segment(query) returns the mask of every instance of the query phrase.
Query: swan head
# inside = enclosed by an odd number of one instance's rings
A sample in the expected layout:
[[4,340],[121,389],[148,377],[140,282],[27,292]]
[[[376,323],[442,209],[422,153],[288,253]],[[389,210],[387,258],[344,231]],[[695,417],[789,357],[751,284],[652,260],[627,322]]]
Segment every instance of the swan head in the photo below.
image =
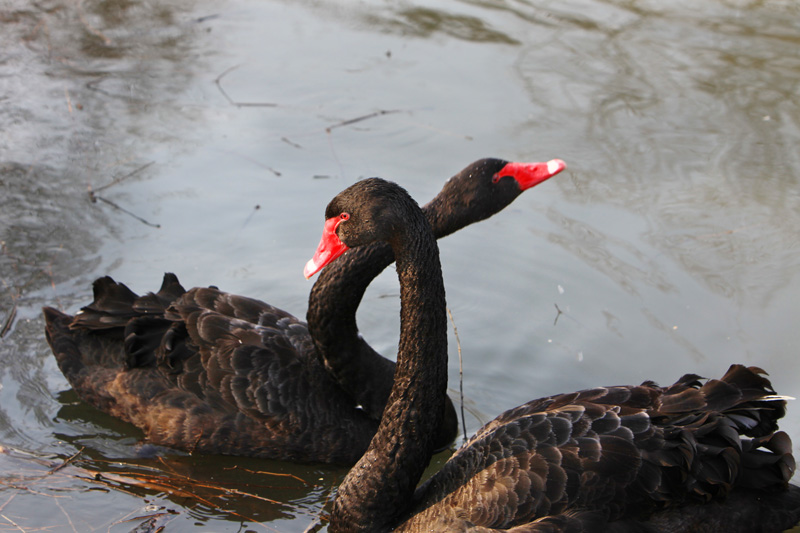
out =
[[439,223],[442,233],[446,234],[478,221],[486,219],[498,213],[513,202],[523,192],[547,180],[563,171],[567,167],[563,160],[555,159],[545,162],[511,162],[494,158],[485,158],[472,163],[450,179],[436,197],[426,207],[439,215],[434,218],[434,223]]
[[340,256],[350,248],[364,245],[379,241],[391,242],[398,233],[403,231],[410,218],[418,217],[417,223],[428,224],[417,204],[403,188],[394,183],[378,178],[369,178],[358,182],[341,192],[326,207],[326,219],[321,240],[313,257],[305,265],[304,274],[307,279]]

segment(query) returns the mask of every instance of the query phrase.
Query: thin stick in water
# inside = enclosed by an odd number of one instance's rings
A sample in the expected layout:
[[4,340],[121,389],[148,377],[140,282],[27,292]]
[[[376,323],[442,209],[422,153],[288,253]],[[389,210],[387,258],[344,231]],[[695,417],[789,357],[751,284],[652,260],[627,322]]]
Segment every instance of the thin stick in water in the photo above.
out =
[[554,326],[558,325],[557,324],[558,319],[563,312],[558,306],[557,304],[554,304],[557,311],[557,314],[554,320]]
[[90,190],[89,192],[91,201],[94,203],[96,201],[101,201],[124,213],[125,213],[141,222],[146,225],[155,228],[161,228],[161,225],[152,223],[113,202],[98,195],[94,194],[94,192]]
[[0,338],[5,337],[12,325],[17,314],[17,305],[14,301],[13,307],[6,320],[0,332]]
[[451,310],[447,307],[447,311],[454,329],[454,334],[456,339],[459,362],[459,374],[460,396],[460,405],[462,421],[462,426],[465,442],[467,439],[467,435],[465,419],[463,385],[463,362],[460,341],[456,325]]
[[98,188],[94,190],[94,194],[119,183],[125,180],[138,174],[144,170],[155,164],[155,161],[150,161],[125,175],[121,177],[116,178],[109,183]]
[[52,468],[48,472],[48,474],[52,474],[60,470],[65,467],[72,462],[83,452],[84,448],[82,448],[66,459],[61,463]]

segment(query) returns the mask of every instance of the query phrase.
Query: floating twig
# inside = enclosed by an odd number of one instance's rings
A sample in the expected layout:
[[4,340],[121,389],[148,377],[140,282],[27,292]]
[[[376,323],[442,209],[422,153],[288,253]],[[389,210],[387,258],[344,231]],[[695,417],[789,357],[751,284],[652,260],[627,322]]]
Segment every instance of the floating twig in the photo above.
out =
[[145,224],[151,227],[157,228],[161,228],[160,224],[154,224],[139,216],[123,208],[117,204],[113,202],[95,194],[90,189],[89,196],[93,203],[97,200],[101,201],[123,212]]
[[555,304],[554,305],[557,311],[557,314],[554,321],[554,327],[557,323],[558,319],[563,312],[558,306],[559,305]]
[[12,308],[12,309],[7,318],[3,326],[2,330],[0,330],[0,338],[4,338],[10,329],[13,322],[16,317],[17,311],[17,305],[15,301]]
[[121,177],[115,179],[111,181],[111,182],[96,189],[94,192],[98,192],[104,190],[125,180],[129,178],[134,176],[152,165],[156,162],[152,161],[141,166],[127,174]]
[[256,205],[251,212],[250,210],[250,214],[245,220],[243,225],[242,223],[242,227],[244,227],[248,225],[255,215],[257,210],[261,209],[261,205],[257,204]]
[[91,187],[91,184],[87,185],[88,193],[91,202],[95,203],[99,200],[133,217],[146,225],[156,228],[161,228],[160,224],[154,224],[135,214],[123,208],[114,202],[98,195],[96,193],[119,183],[137,174],[154,164],[154,160],[139,167],[125,175],[115,179],[109,183],[102,186],[95,190]]
[[322,526],[323,519],[321,515],[317,515],[311,522],[303,531],[303,533],[313,533],[319,530]]
[[293,474],[272,472],[267,471],[253,470],[241,467],[237,465],[236,466],[223,468],[226,470],[240,470],[252,474],[266,475],[270,476],[281,477],[285,477],[293,479],[302,483],[305,485],[310,485],[310,483],[299,477]]
[[327,127],[326,132],[330,133],[333,129],[354,124],[362,121],[370,119],[389,114],[393,114],[402,112],[402,110],[380,110],[375,112],[339,122]]
[[275,103],[262,103],[240,102],[234,101],[223,88],[221,81],[225,76],[234,70],[239,68],[242,65],[235,65],[227,69],[214,80],[215,83],[221,93],[231,105],[238,107],[276,107],[279,105]]
[[25,530],[21,527],[15,522],[4,514],[0,514],[0,516],[12,525],[17,529],[22,532],[25,533]]
[[288,137],[283,136],[280,140],[288,144],[293,147],[294,147],[298,149],[302,149],[302,146],[299,144],[294,142],[287,138]]
[[48,472],[48,474],[52,474],[60,470],[72,462],[83,452],[84,448],[82,448],[66,459],[60,464],[52,468]]
[[196,19],[195,20],[196,23],[201,23],[218,18],[222,15],[219,14],[211,14],[213,15],[208,15],[200,17]]
[[78,532],[70,516],[57,499],[52,500],[58,508],[59,508],[61,512],[66,518],[73,532],[76,533]]

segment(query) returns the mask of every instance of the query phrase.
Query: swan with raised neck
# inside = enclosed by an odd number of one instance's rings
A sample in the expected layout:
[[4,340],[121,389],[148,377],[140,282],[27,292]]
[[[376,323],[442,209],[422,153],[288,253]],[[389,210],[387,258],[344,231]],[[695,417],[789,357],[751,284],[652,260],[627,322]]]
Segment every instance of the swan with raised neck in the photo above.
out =
[[698,375],[688,374],[666,389],[647,381],[639,386],[602,387],[538,399],[504,413],[478,431],[429,481],[415,488],[433,451],[430,434],[441,421],[447,368],[444,290],[435,239],[416,204],[401,187],[373,177],[349,187],[329,204],[321,243],[305,271],[308,276],[352,247],[380,240],[388,242],[396,253],[401,291],[401,331],[395,380],[378,430],[365,454],[343,480],[334,501],[329,530],[336,533],[362,531],[488,531],[548,532],[621,530],[677,533],[682,531],[779,532],[800,521],[800,488],[788,483],[795,469],[790,438],[777,430],[777,420],[784,415],[786,398],[775,394],[760,368],[732,365],[723,378],[702,383]]

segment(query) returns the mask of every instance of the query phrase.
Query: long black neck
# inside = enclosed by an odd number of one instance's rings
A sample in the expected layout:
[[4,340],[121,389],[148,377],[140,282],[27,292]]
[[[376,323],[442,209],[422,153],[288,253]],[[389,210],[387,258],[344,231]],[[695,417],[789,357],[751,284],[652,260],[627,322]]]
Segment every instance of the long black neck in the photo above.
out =
[[412,224],[391,243],[397,261],[397,270],[401,288],[401,329],[397,365],[393,385],[377,432],[364,456],[351,470],[339,489],[332,514],[329,531],[387,531],[410,506],[414,490],[434,450],[433,437],[444,416],[447,380],[447,332],[445,294],[436,241],[428,223],[417,210]]
[[373,350],[359,335],[356,320],[356,313],[367,287],[395,259],[392,250],[386,243],[378,243],[369,246],[353,249],[323,269],[309,296],[307,319],[309,331],[314,341],[318,356],[343,389],[375,420],[379,419],[391,388],[394,371],[394,364]]
[[[393,382],[394,363],[374,351],[359,334],[356,318],[357,309],[369,284],[387,267],[395,260],[395,254],[389,244],[382,242],[350,250],[335,262],[323,269],[310,294],[307,315],[308,327],[320,358],[345,391],[375,420],[380,418]],[[443,237],[470,223],[465,221],[451,222],[456,219],[439,207],[441,203],[437,198],[422,209],[437,239]],[[448,427],[442,431],[449,434],[443,439],[448,442],[452,439],[455,429]]]

